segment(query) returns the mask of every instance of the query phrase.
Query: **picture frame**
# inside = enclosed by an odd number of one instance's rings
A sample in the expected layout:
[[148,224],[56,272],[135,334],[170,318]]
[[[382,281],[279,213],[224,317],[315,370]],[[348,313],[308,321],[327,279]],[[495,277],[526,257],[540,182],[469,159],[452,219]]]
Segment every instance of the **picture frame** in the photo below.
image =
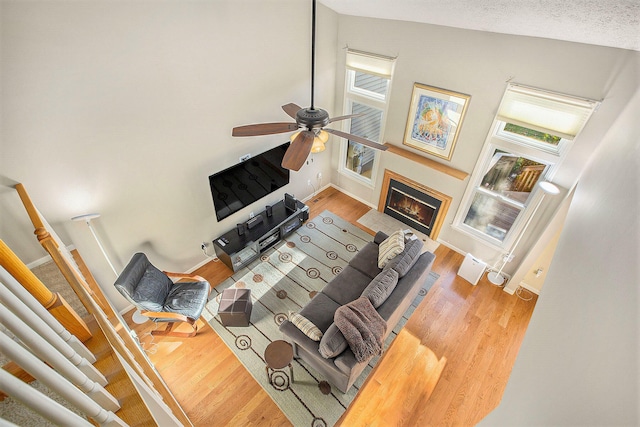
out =
[[457,141],[458,137],[471,97],[470,95],[460,93],[419,83],[414,83],[403,144],[437,157],[450,161]]

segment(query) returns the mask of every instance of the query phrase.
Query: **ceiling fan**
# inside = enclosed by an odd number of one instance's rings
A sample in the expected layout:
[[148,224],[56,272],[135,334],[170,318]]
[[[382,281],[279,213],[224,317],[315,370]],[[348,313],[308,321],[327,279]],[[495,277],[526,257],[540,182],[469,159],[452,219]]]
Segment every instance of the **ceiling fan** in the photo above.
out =
[[362,114],[352,114],[330,118],[327,111],[314,106],[315,62],[315,36],[316,14],[316,0],[312,0],[312,35],[311,58],[311,106],[307,108],[302,108],[294,103],[290,103],[282,106],[284,112],[296,121],[294,122],[281,122],[254,124],[236,127],[232,131],[232,137],[243,137],[276,134],[296,131],[291,138],[291,144],[287,150],[282,161],[282,168],[298,171],[304,164],[306,159],[311,152],[320,152],[324,150],[324,144],[328,139],[328,133],[383,151],[388,148],[383,145],[362,137],[334,129],[326,128],[330,123],[362,116]]

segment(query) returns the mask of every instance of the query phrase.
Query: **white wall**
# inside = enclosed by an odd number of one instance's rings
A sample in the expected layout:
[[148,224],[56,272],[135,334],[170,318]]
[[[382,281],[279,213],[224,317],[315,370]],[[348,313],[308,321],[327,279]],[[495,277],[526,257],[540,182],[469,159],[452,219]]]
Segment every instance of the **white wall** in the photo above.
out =
[[558,425],[635,426],[640,425],[640,340],[639,316],[640,302],[640,183],[639,179],[640,161],[640,90],[636,89],[634,98],[603,140],[579,182],[542,294],[538,301],[501,404],[482,424],[488,426],[554,426]]
[[[286,141],[288,135],[232,139],[231,130],[234,126],[265,121],[288,121],[280,106],[291,101],[307,107],[310,101],[310,75],[311,3],[297,0],[225,0],[217,1],[98,1],[84,2],[49,1],[1,2],[1,73],[2,103],[0,183],[0,237],[27,263],[44,255],[14,190],[8,186],[22,181],[39,209],[67,243],[75,243],[105,290],[111,291],[114,277],[84,223],[69,222],[70,217],[96,211],[103,215],[93,223],[118,270],[123,267],[135,251],[143,251],[162,269],[184,271],[205,260],[199,246],[247,219],[249,211],[261,209],[281,198],[286,190],[302,199],[312,191],[305,183],[320,171],[328,178],[330,153],[315,154],[313,163],[292,174],[292,184],[217,224],[206,177],[237,162],[240,155],[264,151]],[[322,5],[318,7],[317,105],[333,106],[337,15]]]
[[[553,181],[568,190],[574,185],[587,159],[599,144],[611,123],[624,107],[637,83],[638,68],[628,65],[638,58],[638,52],[544,39],[474,31],[424,24],[339,15],[338,48],[346,47],[397,57],[388,118],[383,140],[428,157],[429,155],[402,145],[413,84],[417,82],[471,95],[471,100],[451,162],[431,158],[471,174],[485,140],[508,80],[554,91],[604,101],[591,120]],[[451,196],[453,200],[439,238],[449,245],[493,263],[500,255],[495,250],[452,228],[451,224],[469,180],[462,181],[389,153],[383,153],[375,190],[334,172],[334,180],[340,187],[377,206],[383,173],[386,168]],[[344,52],[338,51],[338,74],[336,80],[336,109],[341,107],[344,82]],[[506,271],[511,274],[531,244],[525,236],[518,248],[515,262],[508,265]],[[555,209],[553,205],[543,210],[548,216],[539,216],[544,223]],[[337,169],[339,152],[334,150],[332,163]],[[533,223],[530,232],[537,231]]]

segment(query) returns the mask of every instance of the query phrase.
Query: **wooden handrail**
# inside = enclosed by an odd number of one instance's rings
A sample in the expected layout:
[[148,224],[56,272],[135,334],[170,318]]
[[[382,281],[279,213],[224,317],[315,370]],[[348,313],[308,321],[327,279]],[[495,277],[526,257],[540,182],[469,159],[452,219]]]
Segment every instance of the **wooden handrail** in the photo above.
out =
[[0,264],[32,295],[68,330],[80,340],[84,342],[91,337],[91,333],[87,325],[72,307],[57,293],[52,292],[40,281],[5,243],[4,241],[0,240]]

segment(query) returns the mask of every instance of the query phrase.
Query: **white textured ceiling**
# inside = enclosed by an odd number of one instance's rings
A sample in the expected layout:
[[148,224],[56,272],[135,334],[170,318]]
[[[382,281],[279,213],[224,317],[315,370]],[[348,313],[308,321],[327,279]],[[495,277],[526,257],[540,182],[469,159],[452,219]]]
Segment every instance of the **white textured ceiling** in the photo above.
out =
[[640,51],[640,0],[318,0],[324,5],[341,14],[426,23],[461,28],[508,34],[539,37]]

